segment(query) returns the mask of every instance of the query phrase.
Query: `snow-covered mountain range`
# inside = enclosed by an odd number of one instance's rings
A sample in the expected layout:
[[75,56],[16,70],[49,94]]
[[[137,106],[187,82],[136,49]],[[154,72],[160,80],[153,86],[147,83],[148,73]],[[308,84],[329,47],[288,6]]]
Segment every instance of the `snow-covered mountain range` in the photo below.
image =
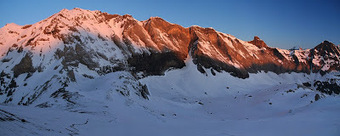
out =
[[[306,126],[300,131],[288,125],[289,130],[281,135],[319,135],[318,131],[311,131],[311,128],[319,128],[331,135],[339,134],[340,125],[335,123],[339,118],[339,96],[340,91],[339,80],[339,68],[340,49],[332,43],[325,41],[311,49],[301,49],[287,50],[270,47],[256,35],[252,41],[243,41],[229,34],[222,33],[210,28],[195,26],[185,28],[179,25],[170,23],[158,17],[152,17],[144,21],[139,21],[128,15],[113,15],[106,13],[75,8],[71,10],[65,9],[44,20],[31,25],[20,26],[15,24],[8,24],[0,29],[0,104],[0,134],[11,135],[23,134],[36,135],[89,135],[97,133],[107,135],[115,131],[119,135],[135,135],[142,131],[147,135],[172,135],[176,134],[189,135],[246,135],[253,134],[259,123],[264,123],[265,127],[277,124],[271,131],[262,130],[256,134],[270,135],[276,134],[283,126],[274,122],[288,120],[308,121],[314,115],[320,115],[316,121],[311,121],[314,125]],[[184,125],[180,132],[170,132],[179,124]],[[248,131],[242,132],[242,123],[250,123]],[[292,121],[286,124],[295,126],[303,124]],[[153,126],[159,130],[148,129],[144,124]],[[236,123],[233,129],[224,128]],[[317,112],[326,108],[327,112]],[[47,113],[49,117],[40,117]],[[135,131],[126,131],[129,127]],[[321,117],[328,114],[329,118]],[[327,122],[328,118],[335,120]]]

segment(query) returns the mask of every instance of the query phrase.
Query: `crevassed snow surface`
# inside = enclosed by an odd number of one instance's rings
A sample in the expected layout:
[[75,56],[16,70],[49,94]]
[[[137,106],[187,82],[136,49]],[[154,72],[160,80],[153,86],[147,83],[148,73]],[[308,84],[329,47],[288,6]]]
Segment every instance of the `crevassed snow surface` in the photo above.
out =
[[[265,73],[251,74],[249,79],[241,79],[233,77],[226,73],[219,73],[215,76],[209,73],[205,75],[198,72],[195,65],[189,60],[186,67],[181,69],[168,71],[164,76],[150,76],[139,81],[147,85],[150,92],[150,100],[145,100],[132,94],[128,97],[123,96],[113,89],[123,85],[133,90],[133,83],[127,84],[121,77],[128,79],[131,75],[126,72],[117,72],[89,79],[76,76],[78,83],[69,86],[75,88],[82,97],[77,100],[78,105],[62,107],[41,108],[30,106],[0,105],[0,118],[13,118],[13,121],[0,121],[0,135],[128,135],[143,135],[147,136],[154,135],[171,136],[175,135],[184,136],[192,135],[199,136],[244,136],[253,135],[270,136],[274,135],[279,136],[299,136],[303,135],[314,136],[326,135],[331,136],[338,136],[340,132],[340,96],[326,96],[310,88],[297,87],[304,82],[325,78],[318,75],[309,75],[293,73],[277,75],[273,73]],[[320,94],[322,98],[318,101],[314,101],[315,94]],[[79,68],[78,73],[85,72],[86,68]]]

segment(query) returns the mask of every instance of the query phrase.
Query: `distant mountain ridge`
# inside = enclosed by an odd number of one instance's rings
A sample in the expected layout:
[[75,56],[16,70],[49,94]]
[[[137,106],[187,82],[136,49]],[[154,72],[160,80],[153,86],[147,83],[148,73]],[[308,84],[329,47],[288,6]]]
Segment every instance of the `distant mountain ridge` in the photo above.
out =
[[[48,87],[53,78],[61,84],[56,89],[65,88],[69,82],[76,82],[76,75],[80,74],[87,78],[93,78],[117,71],[128,71],[137,79],[152,75],[162,75],[167,70],[185,67],[186,61],[193,61],[200,73],[213,73],[225,71],[236,77],[243,78],[248,78],[250,73],[256,73],[260,71],[271,71],[278,74],[288,72],[301,72],[305,73],[338,71],[340,50],[334,45],[326,40],[314,48],[303,50],[287,50],[270,47],[256,35],[252,41],[243,41],[231,35],[222,33],[210,28],[204,28],[197,26],[185,28],[179,25],[170,23],[158,17],[152,17],[144,21],[138,21],[130,15],[113,15],[106,13],[75,8],[71,10],[64,9],[48,18],[31,25],[20,26],[15,24],[8,24],[0,29],[0,49],[2,84],[1,89],[2,95],[7,94],[5,102],[11,101],[9,96],[16,90],[9,91],[9,86],[16,88],[15,81],[23,83],[30,78],[40,76],[56,71],[44,80],[43,84],[30,88],[37,90],[40,86],[40,91],[36,92],[30,99],[23,97],[19,103],[32,102],[41,94],[43,89]],[[147,93],[142,89],[138,94],[145,97]],[[84,73],[81,69],[88,69]]]
[[[124,58],[130,58],[133,63],[134,56],[140,56],[141,54],[162,53],[166,52],[173,55],[173,60],[167,60],[173,62],[165,64],[164,68],[155,70],[163,71],[171,67],[182,67],[184,59],[190,54],[199,70],[204,73],[204,71],[201,67],[208,68],[212,68],[218,71],[222,70],[233,73],[236,76],[246,78],[248,72],[267,71],[272,71],[276,73],[291,72],[304,72],[308,73],[312,70],[313,72],[324,71],[339,70],[339,49],[333,44],[327,41],[324,42],[312,49],[291,51],[267,46],[265,42],[255,35],[254,41],[245,42],[233,36],[219,32],[211,28],[203,28],[198,26],[194,26],[187,28],[174,24],[168,22],[158,17],[153,17],[144,21],[137,21],[129,15],[122,16],[105,13],[98,11],[92,11],[76,8],[72,10],[65,9],[54,15],[36,24],[24,26],[6,25],[1,31],[2,42],[0,42],[2,49],[1,55],[4,57],[8,48],[15,49],[24,48],[28,50],[49,50],[43,44],[47,42],[56,41],[62,42],[66,45],[71,45],[77,42],[85,46],[86,42],[95,40],[106,41],[111,41],[110,46],[115,46],[119,48]],[[136,70],[145,70],[152,73],[158,72],[142,68],[132,63]],[[91,68],[98,66],[89,55],[88,62],[83,63],[92,63]],[[17,41],[6,41],[7,37],[16,37]],[[85,35],[92,34],[94,38],[88,37],[88,39],[80,39]],[[158,58],[151,58],[147,61],[145,56],[146,63]],[[101,55],[104,60],[110,55],[102,55]],[[333,63],[326,63],[329,59]],[[52,44],[48,46],[56,46]],[[143,65],[139,62],[138,65]]]

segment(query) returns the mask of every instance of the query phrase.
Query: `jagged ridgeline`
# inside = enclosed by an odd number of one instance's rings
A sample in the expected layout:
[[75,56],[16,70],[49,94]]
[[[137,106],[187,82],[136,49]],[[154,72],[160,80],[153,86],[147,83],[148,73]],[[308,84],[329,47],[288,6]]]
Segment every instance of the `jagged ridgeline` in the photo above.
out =
[[[319,73],[325,73],[339,70],[339,48],[326,40],[314,48],[302,50],[288,50],[269,47],[263,40],[256,36],[253,41],[243,41],[231,35],[219,32],[211,28],[204,28],[197,26],[185,28],[179,25],[170,23],[156,16],[144,21],[139,21],[128,15],[113,15],[97,11],[92,11],[76,8],[71,10],[65,9],[44,20],[31,25],[20,26],[15,24],[8,24],[0,29],[0,56],[1,84],[0,91],[1,97],[0,101],[7,103],[30,104],[37,100],[42,94],[52,98],[61,98],[72,104],[73,99],[80,99],[81,95],[77,94],[74,84],[84,79],[92,79],[116,72],[122,72],[116,76],[126,82],[119,83],[123,88],[113,85],[114,90],[125,96],[135,95],[147,99],[149,94],[147,87],[139,82],[138,79],[152,75],[163,75],[166,70],[179,69],[185,67],[187,61],[193,61],[199,71],[203,74],[210,72],[214,74],[225,71],[238,78],[248,78],[250,73],[256,73],[260,71],[270,71],[278,74],[288,72]],[[25,95],[12,96],[15,92]]]

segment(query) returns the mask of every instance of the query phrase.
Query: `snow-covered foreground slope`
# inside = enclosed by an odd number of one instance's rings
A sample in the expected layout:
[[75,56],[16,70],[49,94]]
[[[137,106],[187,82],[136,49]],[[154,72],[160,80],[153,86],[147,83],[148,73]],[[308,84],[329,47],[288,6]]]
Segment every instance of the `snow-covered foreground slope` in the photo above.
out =
[[[214,76],[210,74],[205,75],[198,72],[192,61],[187,61],[187,66],[183,68],[166,72],[165,76],[150,76],[140,80],[141,84],[147,84],[150,95],[149,100],[138,97],[138,91],[131,92],[140,85],[126,72],[116,72],[92,79],[85,78],[79,81],[76,85],[67,87],[78,91],[77,97],[69,100],[77,104],[64,104],[57,100],[50,101],[46,104],[51,106],[30,106],[0,105],[0,119],[6,121],[0,121],[0,135],[167,135],[171,136],[176,135],[226,136],[261,135],[302,135],[317,136],[322,135],[335,136],[340,134],[340,96],[326,95],[312,89],[314,88],[301,85],[305,82],[316,80],[327,80],[327,78],[337,78],[334,72],[323,77],[317,74],[313,75],[300,74],[296,73],[278,75],[273,73],[267,73],[251,74],[249,78],[245,79],[236,78],[227,73],[218,73]],[[320,94],[321,99],[315,101],[315,94]],[[118,90],[124,91],[124,85],[130,93],[117,91]],[[122,97],[123,93],[127,97]]]
[[[268,135],[287,136],[285,135],[298,136],[302,135],[317,136],[324,135],[331,136],[335,136],[339,135],[339,96],[320,100],[316,103],[299,108],[295,110],[282,112],[276,112],[272,110],[263,110],[259,109],[256,111],[246,110],[250,105],[246,107],[241,107],[249,116],[249,118],[239,118],[227,117],[229,112],[224,112],[224,118],[218,118],[203,111],[205,106],[190,105],[184,106],[175,105],[170,102],[161,102],[169,105],[161,105],[161,107],[168,108],[168,111],[163,111],[164,116],[160,115],[155,111],[146,110],[140,107],[132,106],[126,106],[125,102],[117,100],[110,105],[116,108],[109,108],[104,111],[99,111],[95,113],[82,113],[66,111],[58,109],[45,109],[30,107],[7,106],[1,105],[1,115],[4,114],[2,110],[15,114],[18,118],[24,118],[27,122],[22,122],[18,120],[3,122],[0,123],[0,134],[3,135],[140,135],[144,136],[155,135],[162,135],[166,136],[181,135],[185,136],[189,135],[206,136],[227,136]],[[274,117],[251,118],[259,112],[273,114]],[[220,109],[225,107],[215,105]],[[177,112],[176,117],[173,113]],[[211,102],[216,104],[216,101]],[[97,107],[98,110],[102,107]]]

